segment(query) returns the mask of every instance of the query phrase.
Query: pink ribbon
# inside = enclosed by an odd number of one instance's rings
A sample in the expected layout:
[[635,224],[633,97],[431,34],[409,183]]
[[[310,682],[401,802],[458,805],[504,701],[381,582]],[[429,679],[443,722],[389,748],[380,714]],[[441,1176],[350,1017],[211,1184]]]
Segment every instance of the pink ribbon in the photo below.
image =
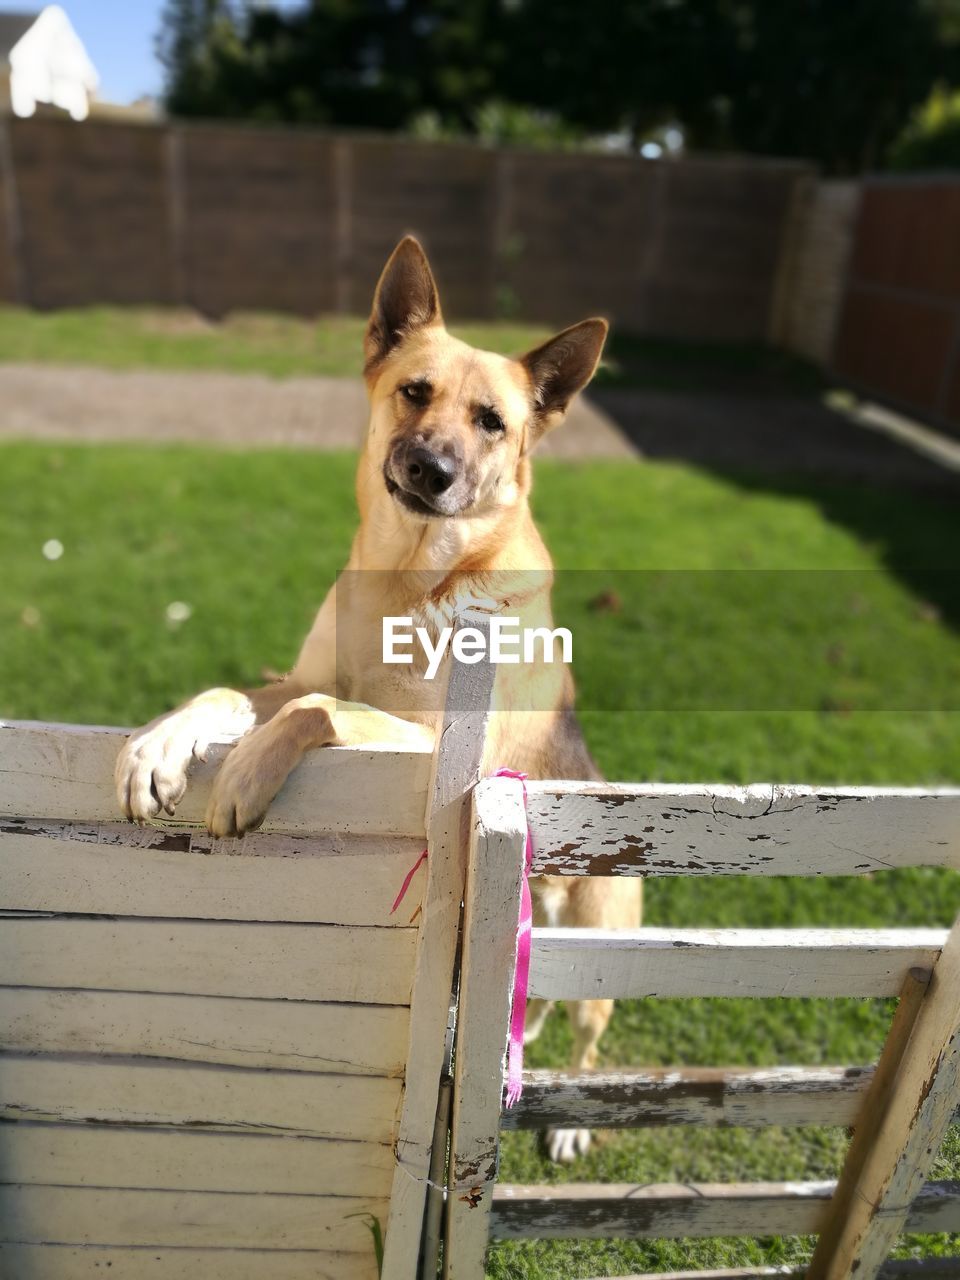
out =
[[[505,1107],[512,1108],[522,1095],[523,1045],[531,949],[532,923],[532,904],[529,883],[529,875],[532,865],[532,837],[527,824],[519,919],[517,931],[517,957],[512,1002],[507,1063],[507,1085]],[[404,898],[417,871],[427,858],[429,851],[425,849],[406,875],[389,914],[395,913]],[[527,799],[526,774],[500,767],[492,776],[512,778],[521,781],[525,808]]]
[[407,892],[414,876],[422,864],[427,860],[429,850],[425,849],[408,872],[403,882],[399,892],[395,899],[390,912],[391,915],[396,912]]
[[[517,933],[517,955],[508,1046],[506,1108],[512,1108],[522,1095],[523,1045],[531,949],[532,925],[532,904],[529,883],[533,849],[530,830],[527,824],[519,919]],[[527,799],[526,774],[502,768],[492,776],[513,778],[521,781],[525,808]]]

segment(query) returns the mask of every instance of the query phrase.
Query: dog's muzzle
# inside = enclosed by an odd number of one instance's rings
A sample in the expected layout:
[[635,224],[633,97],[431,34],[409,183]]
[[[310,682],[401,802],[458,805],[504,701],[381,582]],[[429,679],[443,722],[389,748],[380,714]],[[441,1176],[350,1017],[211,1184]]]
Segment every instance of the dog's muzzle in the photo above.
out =
[[448,452],[439,452],[424,445],[400,441],[393,449],[384,467],[384,479],[388,491],[406,509],[420,515],[429,516],[454,516],[465,506],[461,482],[463,469],[459,458]]

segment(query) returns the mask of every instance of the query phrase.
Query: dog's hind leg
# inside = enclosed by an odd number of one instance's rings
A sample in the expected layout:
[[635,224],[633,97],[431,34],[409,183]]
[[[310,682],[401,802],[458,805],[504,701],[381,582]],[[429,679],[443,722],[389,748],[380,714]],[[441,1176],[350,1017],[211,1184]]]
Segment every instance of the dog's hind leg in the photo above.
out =
[[539,1036],[554,1005],[553,1000],[532,999],[527,1002],[523,1041],[525,1045],[534,1042]]
[[[637,928],[640,922],[642,882],[636,879],[583,878],[573,884],[562,909],[559,922],[562,926],[613,929]],[[595,1069],[598,1057],[598,1044],[611,1018],[615,1002],[609,998],[568,1002],[567,1007],[574,1039],[570,1071],[575,1075]],[[548,1152],[552,1160],[566,1163],[587,1152],[591,1144],[591,1134],[587,1128],[558,1128],[547,1131],[546,1140]]]

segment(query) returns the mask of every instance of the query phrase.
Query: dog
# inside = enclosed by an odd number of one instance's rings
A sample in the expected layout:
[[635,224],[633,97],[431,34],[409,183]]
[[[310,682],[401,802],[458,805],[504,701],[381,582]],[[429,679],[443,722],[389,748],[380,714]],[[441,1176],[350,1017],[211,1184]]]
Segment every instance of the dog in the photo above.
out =
[[[561,422],[572,398],[589,382],[599,362],[609,326],[597,317],[570,327],[517,360],[478,350],[451,336],[445,328],[435,279],[420,244],[408,236],[394,250],[379,279],[364,339],[365,376],[372,412],[355,482],[360,521],[346,569],[323,602],[291,672],[278,682],[250,691],[212,688],[134,733],[122,749],[115,769],[119,803],[127,818],[141,822],[174,812],[186,789],[189,766],[214,740],[238,739],[217,773],[206,814],[207,828],[217,837],[238,836],[261,825],[271,802],[306,751],[329,744],[434,745],[442,717],[446,681],[425,679],[424,659],[413,652],[409,665],[383,663],[383,617],[410,617],[434,636],[471,604],[519,618],[523,627],[551,627],[552,564],[530,512],[531,454],[540,439]],[[497,666],[484,769],[506,764],[533,779],[600,779],[574,716],[574,689],[569,667],[542,654],[533,662]],[[640,880],[541,876],[530,881],[536,925],[633,928],[640,922]],[[599,1040],[613,1011],[609,999],[571,1002],[574,1073],[594,1068]],[[557,1128],[546,1135],[552,1159],[569,1162],[590,1147],[589,1131]],[[551,1008],[546,1001],[529,1002],[525,1040],[537,1037]]]

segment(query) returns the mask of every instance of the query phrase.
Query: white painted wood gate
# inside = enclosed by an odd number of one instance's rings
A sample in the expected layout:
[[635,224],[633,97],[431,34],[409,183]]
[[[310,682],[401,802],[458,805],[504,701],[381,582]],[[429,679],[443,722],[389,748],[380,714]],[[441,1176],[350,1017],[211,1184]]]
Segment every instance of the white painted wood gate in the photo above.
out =
[[[559,1072],[528,1071],[521,1103],[501,1115],[499,1093],[509,1001],[499,966],[484,958],[507,954],[515,925],[522,817],[520,795],[505,796],[503,780],[483,780],[474,791],[475,831],[469,868],[453,1117],[453,1150],[445,1280],[482,1280],[486,1237],[678,1237],[820,1233],[808,1280],[874,1280],[899,1232],[960,1232],[960,1184],[925,1181],[960,1097],[960,922],[944,929],[645,929],[627,932],[541,928],[534,930],[529,995],[545,998],[740,996],[900,996],[881,1060],[875,1068],[815,1067],[637,1070],[571,1077]],[[534,843],[534,875],[855,875],[911,865],[960,868],[960,791],[674,786],[649,787],[531,781],[526,809]],[[497,1186],[497,1128],[633,1127],[664,1125],[853,1125],[855,1133],[839,1183]]]
[[[446,1280],[481,1280],[487,1237],[821,1233],[811,1277],[872,1279],[900,1229],[960,1231],[960,1186],[924,1182],[937,1145],[959,1099],[960,933],[954,930],[748,930],[534,931],[532,996],[898,995],[902,999],[878,1068],[630,1071],[575,1079],[555,1073],[528,1072],[523,1103],[501,1117],[500,1102],[526,820],[534,833],[534,874],[849,875],[905,865],[960,866],[960,792],[598,786],[531,782],[526,810],[519,782],[478,778],[491,676],[483,667],[457,669],[438,753],[346,750],[315,752],[289,781],[263,830],[239,842],[210,840],[198,827],[216,760],[200,769],[176,822],[141,830],[117,822],[111,777],[120,731],[42,725],[0,726],[0,1118],[0,1192],[0,1275],[17,1280],[200,1280],[368,1280],[378,1274],[371,1226],[386,1230],[385,1280],[415,1280],[426,1212],[424,1276],[442,1234]],[[517,1127],[677,1124],[857,1124],[840,1184],[496,1187],[499,1124]],[[442,1084],[458,929],[463,944],[449,1169]],[[396,916],[389,907],[427,838],[430,854]]]

